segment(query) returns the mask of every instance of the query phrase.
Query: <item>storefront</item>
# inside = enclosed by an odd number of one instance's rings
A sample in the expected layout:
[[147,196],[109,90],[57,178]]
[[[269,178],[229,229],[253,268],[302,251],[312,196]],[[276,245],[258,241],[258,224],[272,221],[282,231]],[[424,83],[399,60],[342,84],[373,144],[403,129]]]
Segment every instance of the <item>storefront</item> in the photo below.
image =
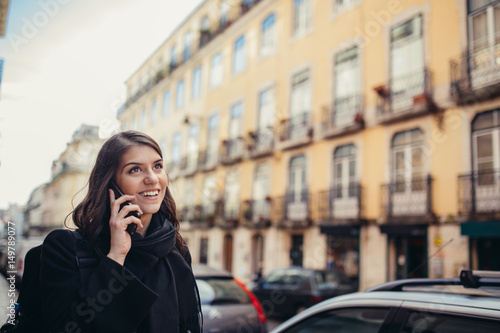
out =
[[500,271],[500,221],[477,222],[473,221],[469,221],[461,224],[461,234],[469,237],[469,252],[470,268],[476,270],[487,270]]

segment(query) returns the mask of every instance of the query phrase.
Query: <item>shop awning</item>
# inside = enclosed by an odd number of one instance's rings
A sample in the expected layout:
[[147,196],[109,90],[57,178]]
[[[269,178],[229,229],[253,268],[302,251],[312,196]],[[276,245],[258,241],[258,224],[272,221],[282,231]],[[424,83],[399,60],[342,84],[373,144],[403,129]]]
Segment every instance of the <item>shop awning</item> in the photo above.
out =
[[346,236],[357,237],[359,236],[360,228],[359,226],[337,226],[323,225],[325,226],[320,226],[320,232],[325,234],[339,236]]
[[493,221],[483,222],[473,221],[469,221],[461,224],[461,234],[471,237],[494,238],[500,238],[500,221]]
[[407,237],[416,236],[426,236],[427,232],[428,225],[403,225],[385,224],[380,226],[380,231],[391,236],[409,236]]

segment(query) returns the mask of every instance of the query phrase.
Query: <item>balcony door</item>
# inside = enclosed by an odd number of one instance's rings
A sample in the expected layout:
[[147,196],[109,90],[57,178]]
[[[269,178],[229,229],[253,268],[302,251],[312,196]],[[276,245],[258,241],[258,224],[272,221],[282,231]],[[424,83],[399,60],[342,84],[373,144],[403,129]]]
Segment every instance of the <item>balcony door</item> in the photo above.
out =
[[187,150],[188,148],[187,159],[187,168],[188,170],[192,170],[196,168],[199,148],[198,143],[199,130],[199,126],[198,124],[194,124],[189,127],[188,145]]
[[335,58],[335,96],[333,112],[333,124],[336,128],[348,126],[353,124],[355,115],[359,111],[360,101],[360,71],[358,57],[358,51],[357,46],[337,54]]
[[290,116],[288,132],[289,139],[303,138],[307,135],[309,124],[309,114],[311,107],[311,92],[310,73],[309,69],[307,69],[293,76],[292,83],[291,101]]
[[473,156],[475,203],[476,212],[482,213],[496,211],[498,210],[498,204],[500,197],[500,110],[486,112],[476,117],[472,124]]
[[227,219],[238,219],[239,215],[239,193],[240,189],[239,178],[239,174],[237,170],[229,170],[226,175],[225,193],[224,208],[224,217]]
[[257,151],[269,149],[272,147],[274,134],[273,129],[274,125],[275,109],[275,105],[274,88],[271,88],[263,90],[259,94],[258,126],[256,142],[256,147]]
[[391,207],[391,212],[392,216],[405,215],[415,215],[419,216],[424,215],[427,211],[427,190],[426,179],[424,171],[423,146],[424,142],[424,133],[418,128],[395,134],[392,141],[392,171],[393,179],[390,192],[392,202]]
[[422,16],[419,15],[403,23],[396,26],[391,29],[391,81],[390,85],[391,95],[391,105],[393,112],[397,112],[406,110],[412,107],[414,97],[423,94],[425,90],[424,57],[422,30]]
[[292,158],[289,165],[289,189],[286,200],[287,204],[286,207],[288,219],[295,220],[305,220],[307,217],[307,199],[308,199],[306,175],[306,159],[304,155],[300,155]]
[[215,166],[217,162],[217,158],[219,142],[218,133],[218,126],[219,118],[218,114],[213,114],[215,115],[211,115],[208,121],[207,147],[206,152],[207,156],[206,157],[206,166]]
[[334,152],[333,188],[332,195],[331,215],[334,219],[351,218],[357,217],[359,213],[358,196],[356,177],[356,147],[352,144],[341,146],[336,148]]
[[252,208],[252,217],[254,222],[258,222],[260,218],[264,218],[268,219],[270,216],[270,202],[266,201],[266,197],[269,196],[270,188],[270,169],[268,164],[263,163],[256,166],[254,180],[252,188],[252,199],[253,203]]
[[500,81],[500,2],[495,0],[473,1],[469,0],[469,51],[471,55],[470,59],[471,75],[471,84],[474,89],[480,88]]
[[243,122],[243,102],[239,102],[231,106],[228,138],[227,147],[227,158],[235,158],[242,154],[242,148],[243,150],[242,142]]

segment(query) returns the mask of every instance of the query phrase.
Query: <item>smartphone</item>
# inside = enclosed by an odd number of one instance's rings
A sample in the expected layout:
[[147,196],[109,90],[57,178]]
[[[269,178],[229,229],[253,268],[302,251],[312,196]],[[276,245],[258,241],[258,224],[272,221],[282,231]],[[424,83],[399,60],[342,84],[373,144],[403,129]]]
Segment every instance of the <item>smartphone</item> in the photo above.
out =
[[[110,188],[114,191],[115,195],[115,199],[116,199],[124,195],[123,193],[116,183],[112,180],[110,183]],[[131,235],[136,232],[137,226],[138,225],[134,223],[130,223],[127,227],[127,232]],[[126,215],[126,217],[133,216],[140,218],[140,215],[138,211],[133,211]],[[132,203],[128,201],[126,201],[120,205],[120,211],[124,206],[128,205],[132,205]]]

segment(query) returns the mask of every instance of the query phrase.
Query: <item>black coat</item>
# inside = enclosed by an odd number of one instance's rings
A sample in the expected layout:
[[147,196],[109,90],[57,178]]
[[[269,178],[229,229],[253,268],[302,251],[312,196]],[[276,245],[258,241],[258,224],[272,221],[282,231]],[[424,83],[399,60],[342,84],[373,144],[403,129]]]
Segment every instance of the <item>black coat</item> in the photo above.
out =
[[[40,282],[41,286],[42,312],[43,323],[42,332],[75,332],[85,333],[90,332],[135,332],[159,297],[169,297],[169,295],[159,295],[144,283],[125,267],[106,257],[99,259],[91,273],[86,277],[81,274],[76,258],[75,237],[67,230],[57,230],[52,232],[46,237],[42,249]],[[168,319],[163,326],[149,328],[154,332],[169,332],[178,330],[169,328]],[[187,258],[190,267],[190,255],[186,248]]]

